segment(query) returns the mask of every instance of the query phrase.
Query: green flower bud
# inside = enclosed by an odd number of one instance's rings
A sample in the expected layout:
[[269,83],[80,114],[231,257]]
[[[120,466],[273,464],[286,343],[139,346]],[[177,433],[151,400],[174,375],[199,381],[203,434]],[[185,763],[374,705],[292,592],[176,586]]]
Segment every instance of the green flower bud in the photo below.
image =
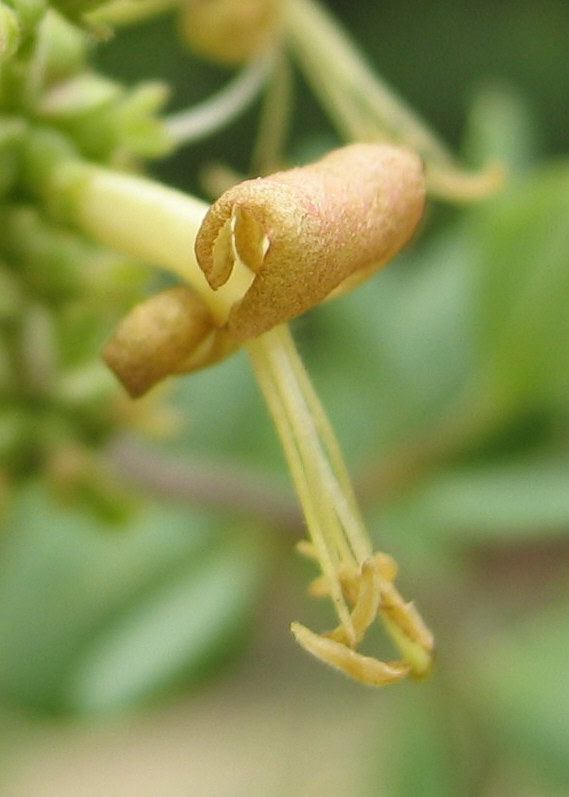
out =
[[46,122],[59,128],[72,139],[85,156],[91,159],[116,162],[118,156],[130,155],[149,157],[163,156],[172,148],[172,142],[164,124],[156,115],[166,101],[168,94],[167,88],[161,83],[148,83],[127,91],[114,82],[93,74],[82,73],[65,82],[55,86],[42,98],[38,108],[39,115]]
[[22,121],[15,119],[6,119],[0,121],[0,197],[8,194],[13,187],[17,178],[20,165],[20,145],[23,139],[23,135],[25,126]]
[[21,30],[18,17],[15,11],[4,4],[0,2],[0,63],[7,61],[15,54],[20,44],[21,38]]
[[42,25],[42,43],[45,49],[45,84],[51,86],[84,70],[87,65],[87,57],[92,43],[85,32],[59,15],[53,13],[47,15]]
[[40,20],[47,10],[47,4],[46,0],[3,0],[3,5],[13,10],[17,18],[20,30],[20,37],[23,38],[35,31]]
[[16,268],[28,294],[43,301],[58,302],[68,300],[78,294],[85,280],[80,265],[84,259],[85,244],[69,231],[58,227],[47,221],[33,206],[12,206],[0,214],[3,232],[2,249]]
[[51,4],[62,14],[70,19],[75,21],[80,19],[82,15],[95,10],[106,4],[109,0],[51,0]]

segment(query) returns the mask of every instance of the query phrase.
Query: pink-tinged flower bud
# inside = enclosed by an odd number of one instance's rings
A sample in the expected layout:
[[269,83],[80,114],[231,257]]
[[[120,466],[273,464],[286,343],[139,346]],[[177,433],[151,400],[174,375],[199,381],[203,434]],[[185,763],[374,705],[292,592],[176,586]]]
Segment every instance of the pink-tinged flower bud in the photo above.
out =
[[195,53],[213,61],[231,65],[246,62],[269,47],[278,34],[279,24],[279,10],[282,0],[187,0],[182,6],[181,23],[182,34],[185,40]]
[[216,362],[235,348],[236,344],[224,331],[216,327],[208,308],[201,298],[186,285],[177,285],[153,296],[135,307],[122,321],[104,350],[102,357],[133,398],[141,396],[156,384],[168,376],[177,373],[186,373]]
[[298,316],[328,297],[354,287],[392,259],[410,239],[423,213],[425,198],[425,186],[422,163],[415,153],[405,148],[378,144],[355,144],[333,151],[317,163],[241,183],[226,191],[210,209],[203,222],[196,240],[196,257],[211,287],[216,290],[226,283],[235,268],[248,267],[253,278],[249,288],[229,311],[228,328],[231,335],[240,341],[255,337],[275,326]]

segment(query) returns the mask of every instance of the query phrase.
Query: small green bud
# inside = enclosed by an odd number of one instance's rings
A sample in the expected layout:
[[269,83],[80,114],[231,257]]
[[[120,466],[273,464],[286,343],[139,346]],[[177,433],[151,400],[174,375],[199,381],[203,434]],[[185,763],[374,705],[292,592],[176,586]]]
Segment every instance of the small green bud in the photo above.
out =
[[45,44],[45,85],[53,85],[74,75],[86,68],[91,41],[84,31],[57,14],[52,13],[46,16],[42,26],[43,40]]
[[9,193],[16,181],[19,169],[20,161],[19,156],[20,148],[20,144],[23,139],[24,129],[24,124],[21,120],[13,119],[0,120],[0,197]]
[[39,116],[47,122],[64,124],[80,118],[84,115],[96,113],[109,106],[121,96],[123,89],[115,82],[96,74],[84,72],[64,82],[59,82],[43,96],[38,105],[37,110]]
[[106,4],[109,0],[52,0],[52,5],[64,16],[74,21],[80,19],[83,14],[93,11]]
[[22,165],[20,176],[23,191],[41,202],[49,215],[63,222],[69,222],[73,220],[82,191],[93,171],[94,167],[81,161],[78,152],[69,138],[53,129],[45,128],[34,128],[24,139],[22,146]]
[[47,4],[46,0],[3,0],[3,5],[13,10],[17,18],[20,30],[20,36],[23,38],[35,31],[40,20],[47,10]]
[[84,281],[81,264],[84,259],[85,244],[72,233],[49,222],[32,206],[22,205],[9,207],[1,215],[3,233],[2,250],[17,269],[27,293],[42,301],[61,302],[72,298],[78,294]]
[[38,107],[40,118],[48,124],[56,126],[70,137],[85,156],[91,159],[116,164],[117,154],[150,157],[163,156],[171,150],[173,143],[165,125],[157,116],[167,99],[168,91],[164,84],[156,82],[143,84],[127,91],[118,84],[94,74],[82,73],[54,87],[43,96]]
[[15,54],[20,44],[21,36],[21,29],[17,15],[14,10],[10,8],[3,3],[0,3],[0,63],[7,61]]

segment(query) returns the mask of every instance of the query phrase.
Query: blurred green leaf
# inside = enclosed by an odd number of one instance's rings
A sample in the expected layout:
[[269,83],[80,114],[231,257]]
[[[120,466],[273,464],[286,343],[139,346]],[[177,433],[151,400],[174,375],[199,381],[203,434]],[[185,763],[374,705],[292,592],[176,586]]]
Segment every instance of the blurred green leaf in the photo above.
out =
[[85,713],[111,711],[127,707],[170,684],[199,673],[215,654],[236,643],[245,628],[259,590],[263,562],[262,549],[250,538],[245,540],[241,535],[198,561],[189,563],[137,603],[123,612],[89,644],[77,662],[70,678],[65,701],[73,710]]
[[[86,652],[94,638],[102,645],[107,628],[125,621],[127,630],[131,618],[147,617],[160,623],[160,610],[153,608],[153,594],[164,612],[165,622],[172,618],[167,607],[170,601],[188,612],[187,621],[193,637],[183,636],[183,618],[179,615],[175,633],[164,627],[172,648],[176,646],[176,632],[182,634],[179,652],[192,660],[192,639],[196,641],[200,657],[228,628],[221,622],[215,623],[216,610],[226,619],[231,612],[225,604],[213,604],[207,574],[213,578],[218,589],[224,572],[237,581],[233,598],[236,607],[232,620],[245,622],[245,594],[249,599],[254,581],[262,576],[259,559],[241,561],[241,546],[230,541],[225,555],[216,554],[218,535],[208,516],[171,505],[145,504],[122,530],[110,532],[86,514],[54,504],[40,487],[32,487],[18,496],[9,530],[2,541],[2,559],[0,563],[0,636],[3,645],[0,660],[0,695],[35,708],[58,710],[67,702],[68,682],[76,677],[76,666],[85,667],[88,660]],[[197,639],[195,608],[202,605],[196,583],[207,589],[210,605],[208,612],[212,629],[206,641]],[[84,691],[73,708],[86,708],[90,700]],[[166,681],[171,674],[166,666],[161,674]],[[159,628],[150,623],[149,632],[159,634]],[[135,694],[141,696],[140,679]],[[142,658],[135,663],[143,670]],[[183,582],[189,597],[184,597]],[[156,679],[148,686],[157,687]],[[90,708],[98,701],[93,697]]]
[[414,507],[418,517],[439,535],[460,543],[470,539],[477,541],[569,535],[569,461],[551,460],[537,457],[533,460],[520,460],[502,464],[471,465],[447,470],[418,490],[414,498]]
[[477,295],[481,356],[490,372],[497,396],[508,405],[544,401],[566,409],[569,389],[569,228],[569,162],[560,161],[551,164],[488,205],[487,211],[478,220],[477,235],[480,246],[480,276]]
[[[387,770],[371,794],[387,794],[391,797],[449,797],[466,793],[467,783],[472,775],[471,766],[458,766],[461,751],[457,743],[455,723],[449,717],[437,684],[425,685],[418,688],[411,684],[398,695],[388,733],[383,732],[380,744],[384,751]],[[378,789],[386,780],[389,790]]]
[[567,688],[567,652],[569,648],[569,626],[567,622],[567,599],[537,615],[509,625],[507,634],[503,630],[483,640],[484,647],[468,680],[467,700],[474,708],[489,737],[497,740],[495,731],[499,730],[499,747],[494,752],[496,756],[517,758],[540,775],[544,782],[569,787],[569,692]]
[[377,459],[378,447],[402,436],[411,437],[417,429],[428,428],[460,394],[473,369],[475,323],[472,314],[472,244],[469,231],[457,222],[419,249],[402,256],[356,291],[317,309],[314,328],[306,327],[315,339],[308,342],[304,353],[343,441],[363,458]]

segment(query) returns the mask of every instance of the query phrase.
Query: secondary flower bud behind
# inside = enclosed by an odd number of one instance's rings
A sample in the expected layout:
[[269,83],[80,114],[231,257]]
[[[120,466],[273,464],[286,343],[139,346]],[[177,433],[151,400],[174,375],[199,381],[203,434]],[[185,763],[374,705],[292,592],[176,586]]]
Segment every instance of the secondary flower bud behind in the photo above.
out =
[[230,65],[242,63],[249,60],[269,46],[275,38],[279,25],[279,8],[282,0],[186,0],[182,7],[181,26],[183,37],[195,53],[217,62]]
[[416,154],[404,148],[377,144],[355,144],[334,151],[316,163],[241,183],[225,192],[206,215],[196,240],[196,257],[211,287],[217,289],[226,283],[235,267],[246,266],[252,273],[252,282],[242,299],[234,304],[229,313],[228,330],[236,339],[247,340],[300,315],[333,293],[340,293],[357,285],[394,257],[411,237],[422,215],[425,197],[422,162]]
[[123,320],[104,350],[104,359],[122,383],[132,397],[139,397],[164,378],[175,373],[188,372],[212,363],[236,347],[223,331],[215,327],[214,322],[203,300],[186,285],[178,285],[156,294],[134,308]]

